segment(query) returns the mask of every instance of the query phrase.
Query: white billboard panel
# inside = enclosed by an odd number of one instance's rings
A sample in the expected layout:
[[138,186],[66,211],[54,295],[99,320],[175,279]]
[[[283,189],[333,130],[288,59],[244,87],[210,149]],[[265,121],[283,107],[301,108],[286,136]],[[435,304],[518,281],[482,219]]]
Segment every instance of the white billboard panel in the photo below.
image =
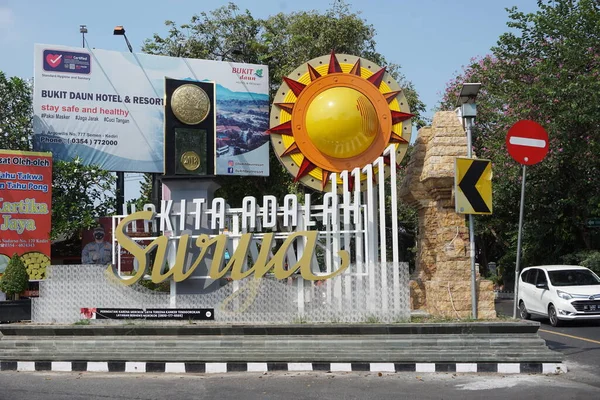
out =
[[164,125],[164,77],[216,82],[216,175],[269,176],[269,139],[266,131],[269,126],[268,66],[181,58],[83,48],[36,44],[34,60],[34,148],[39,151],[52,151],[55,160],[70,160],[76,156],[82,157],[84,164],[94,164],[111,171],[162,173],[163,169]]

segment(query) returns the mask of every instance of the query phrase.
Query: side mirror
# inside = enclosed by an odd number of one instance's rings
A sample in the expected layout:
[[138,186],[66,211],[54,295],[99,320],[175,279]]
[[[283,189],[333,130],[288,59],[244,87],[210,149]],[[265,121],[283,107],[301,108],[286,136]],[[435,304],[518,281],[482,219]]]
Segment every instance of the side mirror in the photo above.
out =
[[549,289],[547,284],[545,283],[538,283],[537,285],[536,283],[536,288],[540,289],[544,289],[548,290]]

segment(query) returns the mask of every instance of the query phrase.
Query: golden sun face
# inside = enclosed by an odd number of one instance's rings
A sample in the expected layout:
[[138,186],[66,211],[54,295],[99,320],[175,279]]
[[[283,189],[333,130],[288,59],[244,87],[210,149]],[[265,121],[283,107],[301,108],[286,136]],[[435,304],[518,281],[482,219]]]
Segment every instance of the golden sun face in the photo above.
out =
[[[318,57],[299,67],[285,78],[278,91],[271,111],[269,132],[274,150],[285,167],[299,182],[320,191],[330,190],[330,175],[370,164],[383,154],[384,150],[391,144],[395,145],[397,163],[401,161],[406,151],[411,136],[410,110],[402,89],[386,70],[363,58],[343,54],[337,55],[332,52],[329,56]],[[360,187],[365,188],[364,177]],[[389,165],[389,156],[385,161]]]

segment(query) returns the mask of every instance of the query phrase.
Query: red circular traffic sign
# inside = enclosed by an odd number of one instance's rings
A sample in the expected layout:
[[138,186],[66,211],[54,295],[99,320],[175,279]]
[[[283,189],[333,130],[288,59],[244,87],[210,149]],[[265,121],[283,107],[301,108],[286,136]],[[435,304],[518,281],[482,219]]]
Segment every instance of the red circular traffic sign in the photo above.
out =
[[543,160],[549,150],[548,134],[540,124],[530,120],[521,120],[514,124],[509,130],[506,137],[506,145],[509,153],[514,160],[524,165],[533,165],[538,163]]

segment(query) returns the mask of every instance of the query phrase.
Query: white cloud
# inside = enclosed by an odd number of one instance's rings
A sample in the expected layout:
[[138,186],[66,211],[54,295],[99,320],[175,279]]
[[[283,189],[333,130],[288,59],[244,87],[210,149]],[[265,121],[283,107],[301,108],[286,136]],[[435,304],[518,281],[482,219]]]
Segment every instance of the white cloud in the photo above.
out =
[[14,22],[14,15],[11,9],[6,7],[0,7],[0,29],[5,29],[10,27]]
[[10,43],[14,42],[17,38],[17,34],[14,28],[16,21],[15,15],[11,9],[5,6],[4,7],[0,6],[0,43]]

